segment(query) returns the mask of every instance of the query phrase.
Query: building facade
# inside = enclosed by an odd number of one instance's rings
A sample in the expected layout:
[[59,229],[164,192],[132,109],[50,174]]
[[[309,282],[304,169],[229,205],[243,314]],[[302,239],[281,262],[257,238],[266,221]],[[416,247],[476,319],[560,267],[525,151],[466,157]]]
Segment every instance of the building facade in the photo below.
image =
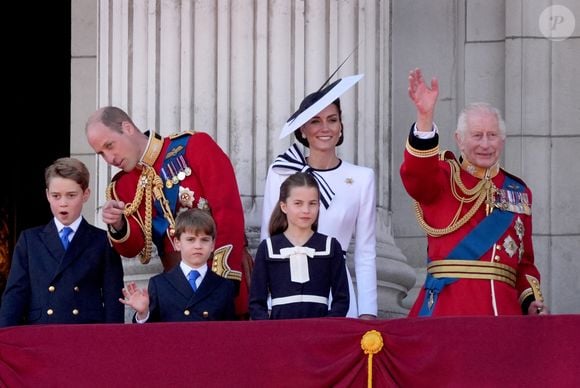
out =
[[[103,204],[106,185],[114,172],[93,153],[84,136],[84,121],[98,106],[117,105],[127,111],[141,129],[152,129],[163,135],[190,129],[209,133],[230,157],[235,167],[246,218],[246,228],[252,249],[258,245],[261,202],[267,169],[273,158],[289,146],[291,139],[278,140],[280,128],[305,95],[317,89],[343,60],[353,53],[336,76],[364,74],[363,80],[342,98],[346,142],[338,149],[342,159],[373,168],[377,182],[377,257],[380,315],[389,319],[405,316],[424,279],[426,240],[416,223],[410,200],[401,183],[398,171],[408,130],[414,118],[414,109],[407,96],[407,73],[412,68],[421,67],[428,78],[437,76],[441,86],[436,120],[441,131],[442,148],[454,149],[453,134],[457,115],[466,102],[487,101],[503,110],[508,132],[503,165],[531,185],[534,195],[534,243],[547,301],[554,313],[580,313],[580,213],[573,198],[580,189],[580,174],[570,174],[570,167],[579,163],[580,135],[580,74],[572,68],[580,59],[580,32],[572,25],[580,15],[580,3],[562,1],[563,9],[547,1],[420,0],[411,2],[371,0],[201,0],[146,0],[142,1],[76,0],[72,2],[71,115],[71,153],[92,167],[93,206],[85,206],[87,219],[100,224],[99,205]],[[125,260],[126,279],[146,283],[148,277],[162,270],[158,262],[143,266],[136,260]]]

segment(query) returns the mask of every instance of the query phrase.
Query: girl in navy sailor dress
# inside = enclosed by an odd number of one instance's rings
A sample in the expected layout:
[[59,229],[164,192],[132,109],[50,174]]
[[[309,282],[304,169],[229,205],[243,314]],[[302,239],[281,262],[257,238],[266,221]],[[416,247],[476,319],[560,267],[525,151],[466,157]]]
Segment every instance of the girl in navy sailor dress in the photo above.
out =
[[[257,250],[251,285],[249,307],[251,319],[289,319],[293,318],[340,317],[346,316],[349,306],[349,296],[348,283],[342,248],[336,239],[316,232],[319,207],[319,190],[317,182],[310,174],[299,172],[288,177],[281,185],[279,205],[274,209],[270,222],[270,237],[262,241]],[[329,307],[329,295],[333,296]],[[271,312],[268,301],[271,296]]]

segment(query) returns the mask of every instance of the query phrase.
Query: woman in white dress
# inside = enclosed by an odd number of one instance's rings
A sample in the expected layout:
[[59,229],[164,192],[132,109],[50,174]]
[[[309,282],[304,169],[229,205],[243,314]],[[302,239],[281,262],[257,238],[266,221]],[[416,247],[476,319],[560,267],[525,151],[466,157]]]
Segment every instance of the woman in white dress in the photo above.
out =
[[306,158],[296,142],[283,154],[279,155],[269,168],[265,185],[261,229],[261,240],[268,237],[268,226],[271,214],[278,202],[280,185],[289,175],[297,171],[305,171],[311,173],[319,183],[321,194],[321,201],[318,232],[337,238],[343,250],[347,252],[351,240],[354,235],[354,266],[357,287],[355,292],[351,276],[348,271],[350,298],[350,305],[347,316],[370,319],[376,317],[377,313],[376,242],[375,222],[376,218],[375,176],[372,169],[352,164],[338,158],[336,148],[344,141],[341,106],[339,96],[362,78],[362,75],[343,78],[320,90],[305,97],[298,110],[290,118],[283,129],[281,139],[292,132],[300,143],[310,150]]

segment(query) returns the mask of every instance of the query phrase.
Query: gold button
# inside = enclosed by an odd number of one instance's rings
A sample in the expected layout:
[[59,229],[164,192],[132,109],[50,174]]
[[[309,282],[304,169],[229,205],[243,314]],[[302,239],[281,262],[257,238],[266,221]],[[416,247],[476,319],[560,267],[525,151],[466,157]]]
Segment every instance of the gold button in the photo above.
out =
[[53,292],[55,291],[55,287],[52,285],[50,286],[49,286],[48,290],[49,292]]
[[204,311],[202,315],[203,315],[203,318],[207,318],[209,317],[209,313],[206,311]]
[[499,244],[497,244],[496,247],[497,250],[501,250],[502,248],[503,247]]
[[47,311],[47,315],[49,315],[49,316],[53,315],[54,312],[53,309],[48,309]]
[[72,312],[73,315],[77,315],[79,314],[79,310],[77,309],[73,309]]
[[190,315],[190,311],[189,310],[185,310],[184,313],[185,316],[189,316]]
[[500,261],[500,256],[498,255],[497,254],[494,258],[495,261],[498,262]]
[[79,288],[80,287],[76,286],[72,289],[76,292],[79,292]]

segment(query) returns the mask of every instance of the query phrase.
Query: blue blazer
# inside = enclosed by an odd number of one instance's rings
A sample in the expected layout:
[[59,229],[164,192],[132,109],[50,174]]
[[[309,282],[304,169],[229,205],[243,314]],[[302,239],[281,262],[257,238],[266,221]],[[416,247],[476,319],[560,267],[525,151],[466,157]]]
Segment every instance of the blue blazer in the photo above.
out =
[[22,324],[103,323],[124,323],[124,305],[117,299],[122,298],[123,278],[123,270],[120,256],[114,251],[108,240],[106,232],[90,224],[83,218],[65,253],[54,220],[47,225],[27,229],[22,232],[15,247],[6,287],[0,307],[0,327]]
[[234,306],[235,290],[234,282],[216,274],[209,269],[195,293],[193,291],[187,279],[178,264],[169,271],[153,276],[149,281],[148,289],[150,300],[150,314],[148,322],[181,322],[227,320],[235,320],[235,310]]

